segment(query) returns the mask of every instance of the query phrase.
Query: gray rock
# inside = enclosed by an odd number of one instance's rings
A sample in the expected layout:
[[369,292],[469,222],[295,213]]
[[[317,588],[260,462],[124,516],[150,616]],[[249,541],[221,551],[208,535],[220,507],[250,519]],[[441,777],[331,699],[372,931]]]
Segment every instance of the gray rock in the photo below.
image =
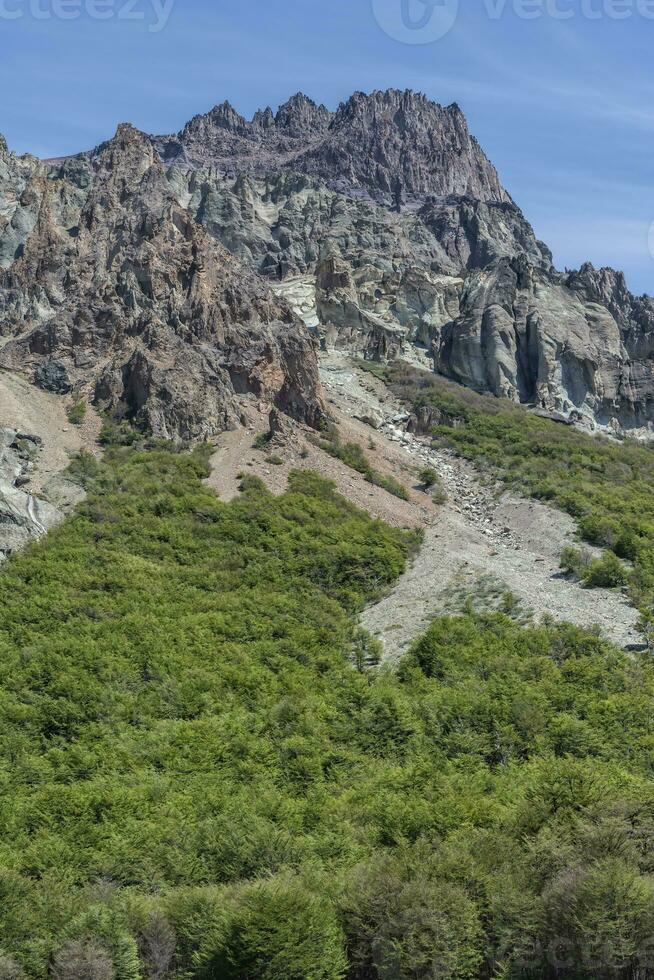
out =
[[37,222],[19,258],[0,277],[0,308],[3,332],[11,338],[0,351],[0,367],[27,374],[48,390],[64,393],[77,384],[93,381],[97,405],[131,417],[158,436],[171,439],[202,439],[241,423],[240,395],[251,394],[314,425],[323,415],[314,341],[285,301],[203,231],[175,199],[150,139],[130,126],[121,126],[115,137],[92,154],[88,162],[91,175],[74,237],[61,227],[60,214],[52,199],[60,197],[57,180],[46,182]]
[[356,419],[376,430],[381,429],[384,421],[383,412],[373,409],[354,415]]
[[502,187],[495,170],[469,132],[465,118],[456,104],[445,108],[429,101],[423,94],[406,91],[390,90],[367,95],[358,91],[333,114],[301,94],[296,96],[273,116],[269,110],[258,112],[250,123],[225,102],[205,115],[195,117],[177,136],[157,137],[155,142],[165,162],[175,162],[201,169],[209,165],[231,173],[276,174],[283,160],[285,169],[316,177],[336,191],[353,191],[394,207],[430,196],[461,195],[480,201],[504,202],[511,200]]
[[68,372],[65,365],[59,361],[50,359],[42,362],[37,366],[35,373],[35,380],[37,385],[44,390],[57,394],[66,394],[71,391],[72,387],[69,379]]
[[625,431],[651,428],[654,422],[654,374],[651,369],[654,302],[630,295],[620,273],[585,266],[577,273],[563,275],[554,271],[549,250],[539,241],[470,134],[458,107],[442,108],[413,93],[392,92],[354,96],[332,116],[300,98],[303,123],[287,133],[287,124],[268,112],[247,123],[226,106],[194,121],[170,143],[179,166],[168,175],[195,215],[215,237],[263,274],[278,277],[316,272],[317,308],[325,344],[381,361],[407,355],[407,344],[416,343],[430,349],[436,370],[474,389],[533,405],[560,418]]
[[40,447],[40,440],[35,437],[23,435],[12,429],[0,427],[0,560],[17,551],[49,530],[63,519],[63,512],[46,501],[37,498],[20,488],[28,479]]
[[[239,396],[247,393],[309,422],[322,414],[313,340],[283,299],[272,296],[257,275],[276,283],[301,277],[316,278],[316,303],[305,315],[324,343],[377,361],[401,357],[424,364],[426,351],[436,371],[477,390],[529,404],[554,417],[618,432],[654,432],[654,300],[631,295],[620,272],[584,266],[577,272],[560,274],[470,132],[458,106],[440,107],[417,93],[392,91],[355,95],[333,113],[298,94],[276,113],[263,109],[248,122],[226,103],[194,119],[176,136],[149,138],[126,126],[98,151],[44,165],[32,157],[15,158],[0,141],[0,291],[1,332],[14,336],[0,353],[0,366],[35,374],[51,387],[93,378],[98,404],[129,414],[162,436],[200,439],[240,421]],[[61,364],[69,381],[58,381],[47,364]],[[416,417],[417,431],[424,431],[430,420]]]

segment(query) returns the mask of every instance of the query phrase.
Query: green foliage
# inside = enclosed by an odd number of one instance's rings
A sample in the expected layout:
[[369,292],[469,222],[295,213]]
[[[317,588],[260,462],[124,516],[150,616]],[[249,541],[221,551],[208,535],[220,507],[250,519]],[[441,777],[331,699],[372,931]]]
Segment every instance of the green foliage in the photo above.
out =
[[592,560],[592,554],[587,550],[583,550],[568,546],[563,549],[560,556],[560,569],[569,575],[573,575],[581,579]]
[[311,473],[292,473],[288,492],[277,499],[257,479],[244,475],[239,499],[221,504],[206,486],[207,451],[138,450],[120,445],[109,448],[102,462],[83,461],[87,502],[50,536],[7,563],[0,573],[0,975],[71,980],[228,978],[392,980],[507,977],[549,979],[561,948],[566,958],[559,976],[652,980],[654,908],[652,881],[654,826],[654,667],[649,657],[625,654],[588,632],[564,625],[522,626],[498,612],[438,618],[397,669],[369,669],[380,649],[356,624],[356,613],[399,575],[418,538],[372,520],[335,494],[332,485]]
[[76,400],[67,410],[67,418],[70,423],[76,425],[81,425],[86,418],[87,408],[86,403],[81,400]]
[[428,490],[434,487],[439,482],[439,475],[432,467],[426,467],[419,472],[419,479],[424,488]]
[[629,578],[627,568],[612,551],[605,551],[600,558],[593,558],[591,553],[570,547],[565,547],[562,552],[560,559],[560,566],[563,571],[576,577],[583,582],[586,587],[591,588],[601,587],[606,588],[615,588],[627,585]]
[[216,949],[201,956],[199,976],[208,978],[220,977],[226,980],[247,980],[254,977],[260,980],[339,980],[344,976],[347,966],[344,948],[344,939],[333,903],[314,895],[295,881],[262,882],[246,889],[231,917],[227,930],[220,938]]
[[426,467],[419,472],[419,480],[425,492],[431,492],[432,499],[435,504],[440,505],[444,504],[447,500],[447,494],[437,471],[430,467]]
[[413,855],[408,861],[391,855],[380,856],[355,870],[345,904],[344,918],[349,939],[348,951],[356,976],[369,977],[421,978],[444,977],[460,980],[477,977],[483,958],[480,945],[483,932],[477,907],[464,888],[433,876],[429,852],[421,854],[424,864]]
[[[102,464],[86,453],[74,461],[73,472],[90,494],[76,515],[31,550],[14,558],[0,573],[0,828],[0,932],[7,949],[36,976],[64,942],[84,942],[90,934],[111,955],[117,977],[129,978],[136,968],[134,937],[114,897],[271,875],[309,859],[327,860],[341,849],[331,831],[316,851],[311,832],[330,773],[352,762],[347,716],[367,694],[368,680],[348,665],[356,659],[362,668],[378,654],[373,641],[364,641],[351,616],[396,578],[419,538],[373,521],[336,495],[331,485],[310,473],[291,474],[289,493],[275,499],[257,479],[244,479],[241,499],[223,505],[202,482],[208,471],[204,446],[189,455],[158,449],[147,452],[119,446],[109,449]],[[106,882],[106,917],[95,899],[96,882]]]
[[611,551],[605,551],[601,557],[590,562],[584,576],[584,582],[589,588],[596,587],[614,588],[626,585],[628,581],[627,569],[617,556]]
[[270,431],[266,431],[257,435],[253,443],[253,449],[263,449],[267,447],[270,442],[272,437],[272,433]]
[[323,438],[316,443],[320,448],[352,469],[362,474],[368,483],[379,487],[402,500],[409,500],[409,494],[406,488],[392,476],[377,471],[370,463],[360,445],[356,443],[342,443],[333,427],[328,433],[328,438]]
[[575,428],[540,417],[508,401],[478,394],[437,376],[400,362],[374,367],[367,362],[361,365],[382,377],[397,396],[416,409],[431,406],[442,418],[434,430],[434,437],[474,463],[482,473],[521,493],[535,497],[567,512],[576,519],[581,537],[591,545],[607,549],[619,558],[634,563],[633,571],[628,574],[609,554],[602,559],[587,584],[623,584],[626,574],[633,602],[647,618],[654,606],[654,447],[628,440],[619,442],[587,434]]

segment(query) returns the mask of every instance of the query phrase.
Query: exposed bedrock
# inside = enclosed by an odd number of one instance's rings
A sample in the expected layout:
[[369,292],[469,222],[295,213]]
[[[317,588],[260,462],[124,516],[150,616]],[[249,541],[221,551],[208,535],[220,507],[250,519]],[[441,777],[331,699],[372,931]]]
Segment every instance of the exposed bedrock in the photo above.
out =
[[48,502],[33,495],[25,488],[40,450],[41,441],[38,437],[0,426],[0,561],[52,528],[63,518],[62,512]]
[[44,389],[64,394],[80,386],[90,387],[96,404],[135,419],[158,436],[173,439],[201,439],[239,423],[243,410],[240,396],[252,395],[314,424],[322,417],[322,406],[314,341],[285,301],[213,239],[176,200],[150,138],[124,124],[113,139],[94,152],[87,163],[90,178],[72,230],[61,221],[61,178],[34,177],[41,193],[34,227],[18,257],[0,276],[0,331],[7,339],[0,351],[0,367],[23,373]]
[[[654,432],[654,300],[631,295],[621,273],[586,265],[576,272],[560,273],[472,135],[458,106],[442,107],[415,93],[391,91],[355,94],[334,113],[299,94],[278,110],[264,109],[247,121],[226,102],[190,121],[179,134],[150,138],[124,125],[113,140],[91,153],[45,164],[32,157],[16,158],[0,141],[0,337],[10,338],[0,352],[0,365],[23,372],[46,390],[62,394],[90,384],[97,404],[128,415],[170,438],[203,438],[242,419],[244,397],[254,397],[315,424],[323,411],[313,337],[302,320],[318,328],[323,343],[375,359],[414,358],[477,390],[529,404],[558,417],[615,431]],[[301,281],[303,304],[287,304]],[[316,283],[316,306],[306,297]]]

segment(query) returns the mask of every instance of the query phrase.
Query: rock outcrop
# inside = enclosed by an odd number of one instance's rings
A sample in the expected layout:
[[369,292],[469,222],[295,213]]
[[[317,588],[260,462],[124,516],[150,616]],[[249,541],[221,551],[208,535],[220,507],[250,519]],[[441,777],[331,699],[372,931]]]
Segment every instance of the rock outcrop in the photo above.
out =
[[502,187],[497,172],[469,132],[464,115],[456,104],[445,108],[428,100],[424,95],[408,91],[388,90],[367,95],[358,91],[333,114],[299,93],[274,115],[269,108],[256,114],[251,122],[244,119],[226,102],[205,115],[197,116],[176,136],[160,137],[155,140],[165,161],[187,164],[198,170],[214,166],[234,174],[247,172],[259,175],[279,172],[280,167],[317,178],[335,190],[363,195],[385,204],[397,206],[427,197],[455,195],[490,203],[509,203],[510,197]]
[[[248,393],[306,421],[317,422],[322,412],[313,339],[286,301],[302,283],[304,320],[319,329],[323,343],[372,358],[415,357],[466,386],[525,403],[556,417],[618,432],[654,433],[654,300],[630,295],[621,273],[586,266],[574,273],[556,272],[549,252],[504,188],[457,106],[441,107],[418,93],[392,91],[355,94],[334,113],[298,94],[275,113],[268,107],[247,121],[227,103],[193,119],[176,136],[146,137],[127,126],[96,152],[44,165],[32,157],[14,158],[0,142],[0,291],[0,336],[10,338],[0,352],[0,365],[22,371],[48,391],[64,393],[89,384],[96,404],[127,414],[159,434],[175,438],[200,438],[239,422]],[[308,280],[315,283],[315,305],[306,298]]]
[[22,434],[14,430],[0,426],[0,560],[17,551],[53,527],[63,518],[63,514],[51,504],[34,496],[23,489],[29,478],[40,449],[40,438],[30,435]]
[[431,357],[436,370],[475,389],[529,404],[554,416],[619,432],[654,430],[653,300],[631,296],[621,273],[584,266],[579,272],[562,274],[554,269],[551,255],[502,186],[496,172],[472,136],[457,105],[443,108],[414,93],[392,91],[355,95],[332,114],[299,95],[275,115],[267,109],[248,123],[226,104],[192,121],[179,135],[155,141],[169,167],[168,176],[177,196],[215,238],[258,272],[274,280],[310,275],[317,277],[316,307],[325,344],[377,359],[410,356],[414,344]]
[[[150,138],[126,124],[86,161],[68,162],[44,179],[40,171],[33,179],[40,193],[35,224],[13,264],[0,277],[0,332],[7,340],[0,352],[0,367],[28,374],[38,386],[61,394],[90,385],[95,404],[131,417],[158,436],[173,439],[202,439],[239,423],[244,410],[239,396],[251,394],[310,423],[318,422],[322,409],[314,345],[305,326],[266,284],[212,239],[176,201]],[[90,178],[71,228],[62,219],[62,186],[72,184],[64,171],[87,172]]]
[[459,315],[434,338],[433,351],[437,370],[475,389],[530,404],[576,421],[586,421],[618,430],[651,426],[654,389],[654,303],[635,299],[627,291],[622,276],[606,269],[599,272],[587,265],[578,273],[559,275],[536,270],[523,258],[505,259],[468,276],[461,293]]

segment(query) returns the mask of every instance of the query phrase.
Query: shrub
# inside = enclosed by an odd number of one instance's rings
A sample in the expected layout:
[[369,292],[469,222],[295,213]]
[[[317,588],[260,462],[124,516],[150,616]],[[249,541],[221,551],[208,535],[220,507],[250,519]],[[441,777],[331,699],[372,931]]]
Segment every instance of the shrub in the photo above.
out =
[[580,579],[584,577],[587,569],[592,560],[592,555],[587,549],[582,550],[572,547],[565,547],[562,551],[560,557],[560,563],[559,567],[567,574],[573,575]]
[[410,498],[408,490],[397,480],[392,476],[383,474],[372,469],[366,476],[368,482],[385,490],[392,495],[407,502]]
[[612,588],[626,585],[628,581],[628,571],[617,556],[612,551],[606,551],[601,558],[591,561],[585,571],[583,578],[584,583],[588,588],[601,587]]
[[272,434],[270,431],[266,431],[257,435],[253,443],[253,448],[258,450],[263,449],[269,444],[272,438]]
[[393,476],[381,473],[372,466],[367,459],[361,446],[355,443],[342,443],[333,427],[329,433],[329,438],[320,440],[316,443],[321,449],[351,468],[363,475],[366,481],[385,490],[400,499],[409,500],[410,496],[408,490]]
[[419,472],[419,479],[421,484],[425,490],[429,490],[435,486],[439,481],[439,475],[432,467],[426,467]]
[[74,404],[67,409],[67,418],[70,423],[76,425],[81,425],[85,419],[87,411],[87,407],[84,401],[79,400],[74,402]]
[[108,473],[102,463],[92,454],[84,449],[72,458],[67,471],[67,475],[71,482],[75,483],[87,490],[97,485],[99,480]]
[[392,977],[396,980],[414,980],[418,978],[446,977],[455,980],[468,980],[476,975],[483,958],[480,944],[482,932],[477,909],[463,889],[446,881],[432,878],[429,867],[402,866],[400,862],[388,857],[375,859],[369,865],[358,868],[348,887],[344,900],[344,919],[349,954],[355,977]]

